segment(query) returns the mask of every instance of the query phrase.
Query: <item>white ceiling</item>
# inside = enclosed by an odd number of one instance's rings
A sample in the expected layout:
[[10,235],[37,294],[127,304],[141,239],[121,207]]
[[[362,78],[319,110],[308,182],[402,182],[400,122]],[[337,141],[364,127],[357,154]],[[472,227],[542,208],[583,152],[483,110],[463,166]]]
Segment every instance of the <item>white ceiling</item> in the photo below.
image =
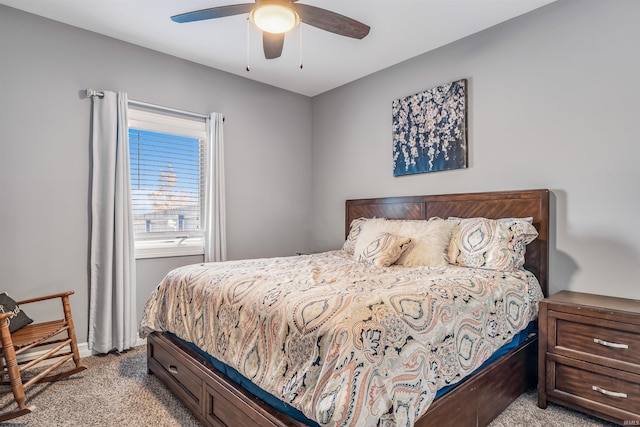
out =
[[[271,60],[264,59],[259,31],[254,28],[247,30],[247,14],[210,20],[180,24],[170,21],[170,16],[190,11],[237,3],[251,3],[251,0],[0,0],[2,4],[128,42],[308,96],[314,96],[533,10],[556,0],[300,0],[300,2],[331,10],[362,22],[372,27],[369,35],[361,41],[340,36],[303,24],[286,36],[282,57]],[[300,70],[300,27],[302,27],[302,62],[304,67]],[[246,72],[247,57],[251,70]]]

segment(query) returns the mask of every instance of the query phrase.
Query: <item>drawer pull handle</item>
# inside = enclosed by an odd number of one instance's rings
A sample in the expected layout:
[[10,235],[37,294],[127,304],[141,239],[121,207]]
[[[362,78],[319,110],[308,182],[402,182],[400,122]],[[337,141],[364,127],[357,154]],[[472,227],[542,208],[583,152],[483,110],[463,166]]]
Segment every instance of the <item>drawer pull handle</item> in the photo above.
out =
[[169,365],[167,369],[169,372],[175,375],[176,374],[178,374],[178,369],[177,367],[173,365]]
[[596,386],[592,386],[593,390],[608,396],[623,398],[627,398],[627,393],[609,391]]
[[594,343],[609,347],[623,349],[628,349],[628,345],[626,344],[622,344],[609,342],[595,338],[594,339]]

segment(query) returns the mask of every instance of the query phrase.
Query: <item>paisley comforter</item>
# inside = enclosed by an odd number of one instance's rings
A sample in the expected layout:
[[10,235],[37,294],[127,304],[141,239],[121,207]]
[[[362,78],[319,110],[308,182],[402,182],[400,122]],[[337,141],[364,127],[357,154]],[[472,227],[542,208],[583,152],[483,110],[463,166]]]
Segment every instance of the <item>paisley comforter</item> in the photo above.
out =
[[427,410],[439,388],[456,383],[480,366],[491,354],[537,317],[538,302],[543,296],[535,276],[527,271],[504,272],[456,267],[373,267],[357,261],[344,251],[338,250],[311,255],[199,264],[178,268],[167,275],[148,300],[141,326],[142,336],[154,331],[168,331],[196,345],[216,358],[234,368],[261,388],[293,406],[322,426],[409,426]]

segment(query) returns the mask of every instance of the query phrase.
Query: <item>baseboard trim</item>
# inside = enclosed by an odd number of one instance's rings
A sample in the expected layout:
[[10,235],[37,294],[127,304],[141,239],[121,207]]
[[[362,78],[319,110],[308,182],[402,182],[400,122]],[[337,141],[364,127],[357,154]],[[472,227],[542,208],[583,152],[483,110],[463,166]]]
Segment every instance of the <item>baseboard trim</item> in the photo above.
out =
[[[96,352],[89,349],[88,342],[84,342],[82,343],[78,343],[78,348],[79,354],[81,358],[87,357],[100,354]],[[46,350],[33,351],[28,353],[29,359],[31,359],[35,356],[38,357],[44,354],[48,351]],[[134,347],[146,345],[146,338],[142,338],[138,337]],[[46,365],[50,364],[55,363],[56,359],[49,359],[41,362],[42,365]],[[26,359],[25,355],[21,355],[17,357],[17,361],[20,362]]]

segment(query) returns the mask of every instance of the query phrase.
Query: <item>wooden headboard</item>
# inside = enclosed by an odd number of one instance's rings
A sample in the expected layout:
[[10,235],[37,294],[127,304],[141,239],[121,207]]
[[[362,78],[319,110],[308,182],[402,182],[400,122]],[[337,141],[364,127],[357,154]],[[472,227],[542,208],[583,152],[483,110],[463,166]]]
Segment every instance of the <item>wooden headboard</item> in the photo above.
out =
[[451,216],[467,218],[474,217],[482,217],[494,219],[512,217],[516,218],[533,217],[533,224],[540,235],[526,247],[525,268],[535,274],[539,281],[545,296],[548,296],[549,190],[535,190],[472,193],[364,199],[346,200],[345,235],[348,235],[350,225],[353,220],[361,217],[370,218],[375,217],[393,219],[427,219],[433,217],[447,218]]

